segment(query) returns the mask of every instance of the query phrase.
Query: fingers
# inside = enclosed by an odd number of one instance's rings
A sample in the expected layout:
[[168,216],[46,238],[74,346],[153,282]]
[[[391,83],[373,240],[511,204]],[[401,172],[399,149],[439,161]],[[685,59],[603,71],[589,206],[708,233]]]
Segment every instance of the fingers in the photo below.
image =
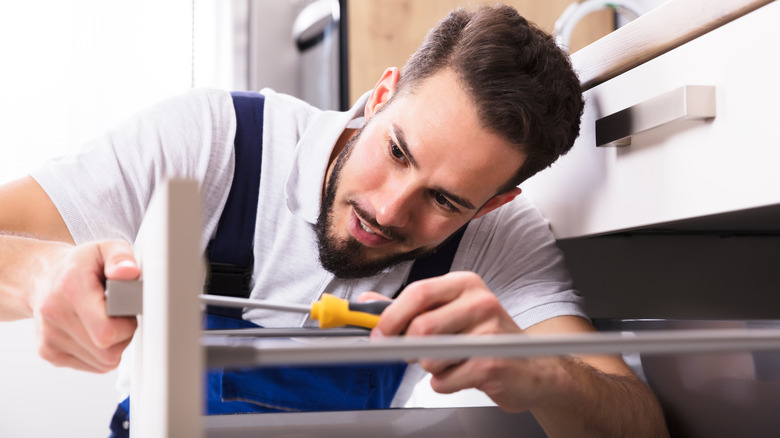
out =
[[[50,319],[35,325],[39,335],[38,351],[40,356],[56,366],[67,367],[97,373],[105,373],[117,367],[120,361],[122,352],[130,340],[120,343],[108,348],[98,348],[89,341],[89,336],[84,331],[73,334],[73,327],[81,327],[77,324],[69,323],[58,325]],[[66,327],[67,331],[62,328]]]
[[[101,348],[109,348],[117,345],[126,344],[133,335],[138,322],[133,318],[119,318],[109,317],[106,313],[106,302],[103,281],[86,285],[87,290],[94,290],[98,292],[86,294],[83,305],[77,308],[77,313],[93,343]],[[97,243],[97,258],[95,262],[97,266],[104,266],[105,279],[112,280],[132,280],[137,279],[141,272],[133,254],[133,248],[125,241],[104,241]]]
[[[133,334],[137,324],[135,318],[112,318],[107,315],[106,310],[104,288],[104,279],[130,280],[138,277],[140,273],[132,252],[132,248],[128,243],[121,241],[102,241],[95,243],[94,251],[89,245],[83,249],[84,256],[79,257],[81,265],[87,269],[88,275],[75,275],[69,291],[69,296],[73,297],[72,302],[78,304],[74,309],[77,320],[81,322],[84,330],[74,327],[74,333],[76,340],[82,344],[91,344],[100,349],[108,349],[115,345],[125,343]],[[89,339],[82,339],[82,333],[86,333]]]
[[436,392],[444,394],[450,394],[465,389],[477,386],[477,382],[474,374],[467,371],[471,368],[469,361],[464,360],[452,363],[447,363],[425,360],[427,361],[420,361],[421,366],[427,371],[431,373],[431,388]]
[[121,241],[105,241],[98,244],[99,255],[104,264],[104,274],[107,279],[118,280],[133,280],[138,278],[140,274],[140,270],[135,259],[132,247],[127,242]]
[[132,249],[128,243],[116,241],[92,243],[70,248],[52,270],[51,276],[37,285],[39,299],[34,310],[39,341],[39,354],[45,359],[56,365],[94,372],[105,372],[118,367],[122,352],[130,342],[137,325],[136,318],[115,318],[106,316],[104,282],[106,278],[128,280],[137,278],[140,272],[132,254]]
[[502,317],[509,318],[498,300],[491,294],[463,294],[457,299],[446,303],[419,315],[412,320],[406,333],[410,335],[453,334],[484,334],[499,333],[505,331],[500,328]]
[[[444,334],[471,334],[478,335],[522,332],[492,292],[477,274],[465,272],[454,272],[444,276],[412,283],[400,295],[383,313],[377,326],[372,333],[372,337],[404,334],[408,336],[418,336]],[[479,388],[498,403],[512,403],[513,408],[524,409],[526,399],[518,400],[508,392],[508,388],[515,389],[515,385],[508,384],[525,374],[526,361],[476,357],[468,359],[443,359],[421,358],[417,361],[421,367],[432,374],[431,385],[436,392],[451,393],[468,388]]]
[[537,404],[542,396],[546,391],[544,382],[546,379],[539,370],[549,368],[549,358],[536,359],[531,361],[523,359],[511,358],[472,358],[432,373],[430,384],[435,393],[450,394],[464,389],[475,388],[481,391],[491,398],[494,402],[508,412],[522,412]]
[[[109,317],[106,312],[105,296],[102,275],[84,278],[83,290],[87,291],[80,300],[81,305],[76,308],[76,313],[92,343],[99,348],[108,349],[116,345],[126,344],[132,336],[137,326],[136,318],[129,318]],[[105,274],[105,279],[120,280],[132,280],[138,278],[140,271],[135,260],[131,247],[128,243],[121,241],[105,241],[97,243],[97,251],[95,255],[94,266],[102,266]]]
[[378,331],[385,335],[397,335],[403,332],[409,335],[456,334],[470,333],[477,334],[519,332],[520,330],[479,276],[473,273],[463,272],[456,272],[439,277],[412,283],[400,295],[385,311],[377,326]]
[[[399,296],[384,312],[375,330],[389,336],[398,335],[405,331],[412,321],[424,313],[451,301],[461,293],[461,287],[452,273],[444,276],[415,282],[406,287]],[[420,334],[428,334],[423,326],[424,320],[417,329]]]
[[429,359],[423,358],[418,360],[418,364],[426,371],[435,376],[437,375],[441,375],[458,367],[465,363],[469,359]]
[[[464,360],[438,371],[432,371],[431,386],[436,392],[445,394],[452,393],[469,388],[476,388],[481,390],[491,397],[508,388],[507,381],[522,380],[524,373],[520,370],[524,364],[524,360],[500,358],[475,358]],[[511,376],[511,380],[506,377]]]

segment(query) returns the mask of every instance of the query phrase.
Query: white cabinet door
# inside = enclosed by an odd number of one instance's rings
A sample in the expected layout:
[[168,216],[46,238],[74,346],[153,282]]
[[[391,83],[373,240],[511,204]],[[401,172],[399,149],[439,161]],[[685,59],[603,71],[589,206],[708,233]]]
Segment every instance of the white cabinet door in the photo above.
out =
[[[551,167],[532,178],[521,186],[549,220],[557,238],[566,238],[600,234],[780,203],[780,61],[777,54],[780,49],[780,2],[774,2],[589,90],[586,94],[586,107],[580,136],[571,152]],[[685,85],[713,85],[716,90],[716,117],[708,120],[678,121],[633,136],[629,147],[595,147],[595,120]]]

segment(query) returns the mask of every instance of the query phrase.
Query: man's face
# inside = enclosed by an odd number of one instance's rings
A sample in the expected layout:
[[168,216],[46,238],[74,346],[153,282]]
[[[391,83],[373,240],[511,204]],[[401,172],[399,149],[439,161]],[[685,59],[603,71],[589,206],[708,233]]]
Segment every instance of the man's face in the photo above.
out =
[[400,262],[420,257],[435,249],[469,220],[490,211],[515,197],[495,197],[497,189],[510,180],[522,162],[522,156],[502,138],[482,127],[467,95],[461,88],[454,74],[445,69],[417,87],[416,92],[397,96],[391,105],[376,113],[387,99],[376,100],[377,90],[367,106],[368,124],[348,142],[331,167],[317,227],[321,260],[324,267],[343,279],[372,275]]

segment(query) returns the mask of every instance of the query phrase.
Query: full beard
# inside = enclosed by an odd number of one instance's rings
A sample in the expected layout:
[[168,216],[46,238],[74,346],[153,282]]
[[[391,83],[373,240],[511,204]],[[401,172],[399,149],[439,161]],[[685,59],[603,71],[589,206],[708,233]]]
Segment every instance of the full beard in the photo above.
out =
[[321,265],[337,277],[345,279],[359,278],[372,276],[401,263],[419,258],[434,252],[436,248],[420,248],[407,252],[399,253],[372,260],[368,258],[368,248],[351,236],[344,238],[337,237],[333,231],[333,207],[342,171],[350,156],[354,145],[362,131],[362,127],[347,143],[337,158],[334,168],[326,185],[325,193],[315,227],[317,237]]

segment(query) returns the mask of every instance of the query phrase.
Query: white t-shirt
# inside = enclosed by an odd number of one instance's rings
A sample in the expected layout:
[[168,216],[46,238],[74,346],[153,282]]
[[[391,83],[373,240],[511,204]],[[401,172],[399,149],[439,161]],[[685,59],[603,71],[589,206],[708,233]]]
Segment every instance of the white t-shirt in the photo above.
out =
[[[76,243],[108,238],[121,238],[133,243],[154,188],[167,177],[187,177],[199,180],[203,202],[203,232],[200,244],[204,251],[217,226],[233,177],[233,145],[236,123],[231,97],[226,91],[194,90],[144,111],[127,123],[88,144],[81,153],[47,163],[32,174],[58,208]],[[321,111],[294,98],[263,89],[266,96],[263,139],[263,156],[254,249],[252,297],[311,305],[325,292],[351,300],[368,289],[391,297],[404,282],[411,268],[411,261],[371,277],[340,281],[320,266],[314,226],[320,207],[320,193],[332,148],[345,128],[361,125],[366,95],[348,112]],[[480,275],[522,329],[549,318],[564,315],[585,316],[580,295],[574,289],[547,222],[523,196],[472,222],[465,231],[451,269],[473,271]],[[257,309],[245,312],[244,318],[266,327],[293,327],[313,324],[305,315]],[[421,373],[411,366],[393,404],[401,405]]]

